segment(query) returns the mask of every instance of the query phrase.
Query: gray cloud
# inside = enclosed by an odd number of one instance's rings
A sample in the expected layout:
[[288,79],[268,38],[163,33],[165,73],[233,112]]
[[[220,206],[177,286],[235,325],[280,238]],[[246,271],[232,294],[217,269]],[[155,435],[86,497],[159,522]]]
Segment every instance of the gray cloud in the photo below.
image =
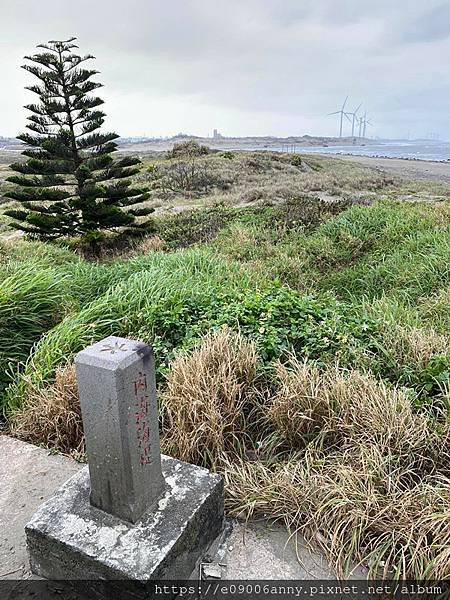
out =
[[450,3],[446,3],[433,7],[426,11],[417,19],[412,22],[409,27],[405,27],[402,38],[406,41],[414,43],[423,42],[432,42],[450,38]]
[[24,128],[25,114],[21,106],[27,100],[23,87],[30,79],[19,67],[23,55],[32,52],[35,44],[48,39],[78,35],[81,50],[96,54],[110,126],[125,134],[171,134],[182,130],[206,135],[215,126],[227,134],[335,134],[337,122],[325,115],[341,103],[346,94],[350,94],[350,107],[363,102],[376,124],[373,133],[382,136],[403,135],[409,129],[419,136],[433,129],[450,138],[446,104],[450,82],[446,72],[450,57],[450,43],[445,26],[449,20],[450,6],[439,0],[409,0],[407,10],[403,4],[385,0],[362,2],[358,0],[205,0],[130,0],[125,4],[116,0],[79,0],[75,3],[62,3],[58,0],[42,0],[38,2],[1,0],[0,44],[2,93],[0,99],[0,133],[11,135]]

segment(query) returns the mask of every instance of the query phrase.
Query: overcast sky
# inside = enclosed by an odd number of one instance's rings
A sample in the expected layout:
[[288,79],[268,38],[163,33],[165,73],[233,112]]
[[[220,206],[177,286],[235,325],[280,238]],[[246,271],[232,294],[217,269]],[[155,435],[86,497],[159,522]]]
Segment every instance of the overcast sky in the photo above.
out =
[[20,67],[23,55],[33,53],[36,43],[77,35],[81,52],[95,54],[107,116],[107,126],[123,135],[163,136],[183,132],[207,136],[215,127],[225,135],[337,135],[338,119],[326,114],[339,108],[346,95],[350,94],[349,109],[362,102],[375,123],[369,134],[385,137],[405,136],[408,132],[417,137],[436,132],[450,140],[450,1],[434,0],[184,0],[0,0],[0,135],[15,135],[25,127],[26,111],[21,107],[33,96],[22,89],[34,79]]

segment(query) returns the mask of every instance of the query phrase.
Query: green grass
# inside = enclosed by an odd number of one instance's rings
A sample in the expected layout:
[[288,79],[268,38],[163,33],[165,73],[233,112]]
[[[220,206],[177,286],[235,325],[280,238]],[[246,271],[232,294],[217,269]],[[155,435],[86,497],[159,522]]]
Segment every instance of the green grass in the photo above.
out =
[[332,291],[339,296],[348,299],[364,296],[375,298],[389,293],[407,298],[412,302],[436,291],[450,281],[450,218],[444,219],[441,210],[430,204],[411,204],[383,201],[370,206],[353,206],[309,232],[300,226],[288,229],[282,238],[274,240],[273,231],[266,227],[231,228],[220,236],[217,245],[220,252],[258,267],[258,260],[263,269],[293,286]]
[[[228,217],[216,239],[188,250],[157,252],[100,263],[85,262],[68,249],[36,243],[20,243],[8,254],[4,247],[0,266],[6,276],[0,286],[0,324],[3,342],[0,357],[4,368],[3,387],[12,382],[2,401],[11,409],[25,401],[30,388],[43,385],[52,378],[58,365],[72,360],[74,354],[88,344],[110,334],[130,336],[152,343],[156,351],[160,374],[166,371],[176,351],[187,348],[206,332],[227,323],[256,341],[261,355],[267,366],[291,350],[324,364],[336,360],[345,366],[362,366],[389,381],[410,388],[421,401],[439,396],[448,379],[449,356],[439,339],[432,350],[423,349],[423,339],[438,334],[446,336],[448,297],[444,292],[450,283],[450,236],[444,208],[384,201],[374,205],[326,208],[321,201],[309,206],[302,198],[280,206],[258,209],[220,208],[160,221],[176,246],[193,218],[210,232],[225,213]],[[398,349],[389,333],[397,327],[405,347]],[[6,340],[15,338],[19,342],[12,347]],[[307,225],[307,215],[314,217]]]
[[[448,422],[450,418],[450,203],[402,203],[385,199],[390,183],[366,172],[356,173],[344,170],[334,184],[340,189],[360,186],[383,199],[374,203],[322,200],[298,193],[270,204],[270,176],[297,167],[276,159],[247,156],[247,168],[266,182],[261,204],[253,206],[220,205],[155,219],[159,240],[148,240],[123,256],[109,257],[102,262],[87,262],[67,247],[22,241],[0,245],[0,405],[18,434],[36,444],[55,439],[67,451],[83,447],[81,422],[76,422],[76,445],[71,449],[63,424],[79,419],[74,372],[58,369],[72,364],[75,354],[89,344],[111,334],[143,340],[154,347],[163,415],[168,411],[168,389],[173,393],[172,416],[185,426],[172,428],[175,441],[167,450],[179,457],[181,445],[199,436],[198,451],[201,456],[218,451],[216,430],[211,433],[212,446],[207,448],[200,436],[218,422],[213,411],[223,415],[224,435],[234,449],[222,458],[230,510],[278,516],[314,541],[319,531],[325,551],[341,573],[354,560],[365,560],[374,576],[386,565],[395,565],[396,573],[416,576],[444,572],[445,553],[437,545],[449,535],[435,531],[431,519],[444,528],[449,500],[444,484],[448,475]],[[326,162],[318,161],[307,184],[326,190],[333,178]],[[257,356],[252,390],[246,390],[238,363]],[[222,344],[240,332],[241,359]],[[228,431],[229,407],[235,406],[236,431]],[[217,158],[235,167],[244,158]],[[192,403],[204,402],[205,412],[189,410]],[[193,427],[189,420],[200,413],[205,421]],[[169,432],[164,422],[162,443]],[[71,389],[64,404],[66,386]]]
[[155,350],[159,375],[166,371],[176,351],[191,347],[196,340],[209,331],[227,325],[241,331],[256,343],[264,364],[268,366],[274,361],[295,351],[323,363],[338,356],[349,361],[358,354],[357,349],[370,348],[370,333],[376,325],[368,318],[361,318],[346,304],[335,300],[331,295],[305,296],[276,282],[266,282],[241,268],[238,263],[225,260],[204,249],[194,249],[170,254],[156,253],[110,266],[111,280],[120,273],[121,279],[100,296],[79,310],[73,311],[41,338],[32,351],[23,372],[8,391],[5,399],[9,409],[13,409],[25,400],[31,389],[42,386],[52,378],[57,367],[72,360],[75,353],[90,343],[112,334],[137,338],[152,344]]

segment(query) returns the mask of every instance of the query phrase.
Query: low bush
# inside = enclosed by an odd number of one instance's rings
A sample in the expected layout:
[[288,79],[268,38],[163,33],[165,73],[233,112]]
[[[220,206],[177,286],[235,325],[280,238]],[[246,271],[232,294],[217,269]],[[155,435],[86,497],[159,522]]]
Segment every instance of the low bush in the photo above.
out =
[[220,187],[225,190],[227,186],[225,181],[219,177],[217,173],[211,170],[205,162],[195,160],[195,157],[187,160],[179,160],[166,165],[160,165],[151,174],[150,178],[153,189],[166,196],[175,193],[187,194],[198,193],[204,194],[214,187]]
[[187,141],[176,142],[173,146],[172,150],[167,152],[167,158],[169,159],[202,156],[206,155],[210,153],[210,147],[200,144],[194,140],[185,140]]
[[303,166],[303,160],[301,155],[297,154],[293,154],[290,158],[290,163],[294,166],[299,167]]
[[215,320],[218,325],[228,325],[239,330],[245,335],[255,341],[262,360],[267,364],[294,351],[301,355],[318,361],[323,364],[331,360],[354,361],[358,355],[358,350],[364,348],[370,352],[372,336],[377,329],[376,322],[360,316],[348,305],[336,301],[332,295],[316,296],[303,295],[277,283],[264,289],[239,292],[232,297],[228,295],[220,297],[220,309]]

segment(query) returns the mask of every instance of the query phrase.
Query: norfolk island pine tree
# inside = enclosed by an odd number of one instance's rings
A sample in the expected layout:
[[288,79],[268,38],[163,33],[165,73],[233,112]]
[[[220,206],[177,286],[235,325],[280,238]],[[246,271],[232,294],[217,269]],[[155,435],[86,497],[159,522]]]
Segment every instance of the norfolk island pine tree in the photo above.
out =
[[34,64],[26,64],[22,67],[39,79],[39,83],[26,88],[38,95],[39,103],[25,106],[31,113],[27,127],[32,133],[24,133],[17,137],[28,146],[23,153],[27,158],[26,162],[11,164],[11,169],[20,174],[7,178],[17,186],[6,195],[19,202],[22,208],[5,211],[13,220],[11,226],[25,232],[30,237],[48,241],[67,236],[80,236],[95,252],[106,231],[134,235],[150,230],[151,223],[148,219],[138,222],[137,218],[147,215],[154,210],[141,205],[149,196],[145,190],[132,187],[130,177],[139,172],[140,159],[133,157],[126,157],[115,161],[110,154],[118,148],[115,141],[119,136],[115,133],[103,133],[99,131],[104,122],[105,113],[98,109],[104,101],[90,93],[103,85],[90,79],[99,72],[80,67],[86,60],[94,59],[92,55],[80,56],[72,51],[78,47],[72,38],[65,41],[52,41],[39,45],[45,51],[24,58]]

